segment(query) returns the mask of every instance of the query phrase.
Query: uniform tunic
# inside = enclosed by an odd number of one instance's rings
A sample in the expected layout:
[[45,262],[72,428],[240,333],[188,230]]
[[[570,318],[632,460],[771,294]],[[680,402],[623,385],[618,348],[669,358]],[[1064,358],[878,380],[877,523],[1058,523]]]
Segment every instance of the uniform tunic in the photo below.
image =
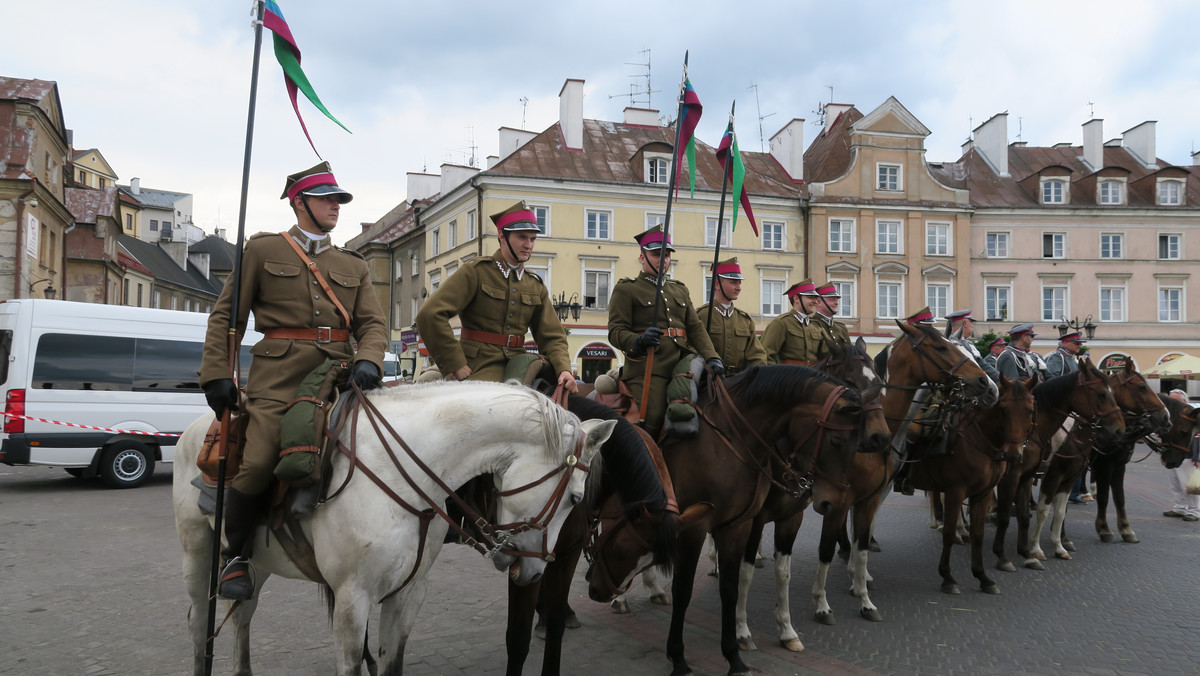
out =
[[[416,321],[419,332],[431,356],[444,374],[449,375],[466,365],[471,367],[470,380],[501,381],[508,361],[513,357],[525,353],[524,340],[527,331],[531,332],[541,354],[549,360],[556,375],[571,369],[568,342],[543,281],[535,274],[521,267],[509,268],[499,249],[492,256],[478,258],[464,265],[432,294],[419,310]],[[460,316],[462,328],[510,336],[519,336],[517,347],[496,345],[467,339],[455,340],[449,321],[455,315]]]
[[[259,494],[268,487],[279,453],[279,425],[286,405],[294,399],[298,387],[307,374],[326,359],[371,361],[383,374],[382,363],[388,339],[385,317],[373,288],[366,262],[357,253],[330,246],[328,239],[312,240],[296,226],[287,231],[301,245],[350,315],[351,323],[347,328],[338,310],[300,258],[279,233],[259,233],[247,240],[242,261],[237,329],[244,332],[250,312],[254,313],[256,331],[263,332],[277,328],[305,329],[325,327],[350,330],[358,345],[356,353],[348,341],[323,343],[309,340],[265,338],[250,349],[253,359],[246,386],[250,418],[240,471],[232,482],[233,488],[247,495]],[[226,283],[210,315],[200,372],[200,385],[231,376],[227,340],[234,284]]]
[[825,331],[819,327],[814,325],[809,317],[802,318],[796,312],[788,312],[778,316],[769,323],[763,334],[762,345],[772,363],[785,363],[785,361],[797,361],[814,362],[825,356],[828,351],[824,341]]
[[1044,376],[1037,355],[1019,349],[1012,345],[1008,345],[1005,349],[997,358],[997,369],[1000,374],[1011,380],[1015,378],[1027,379],[1037,372]]
[[659,307],[658,327],[686,331],[686,336],[668,336],[665,331],[654,353],[649,403],[641,402],[646,356],[636,356],[636,338],[654,322],[655,313],[656,281],[655,276],[644,273],[635,278],[624,278],[615,285],[609,305],[608,340],[625,353],[628,358],[621,371],[621,379],[627,383],[645,418],[645,428],[656,433],[661,426],[666,407],[666,389],[676,364],[687,354],[698,354],[706,360],[719,357],[692,304],[688,290],[682,282],[664,278],[662,288],[663,300]]
[[835,343],[847,346],[851,344],[848,328],[842,323],[827,317],[818,312],[810,315],[810,325],[815,325],[830,337]]
[[1079,355],[1074,355],[1060,347],[1054,352],[1048,355],[1045,360],[1046,365],[1046,369],[1050,377],[1077,372],[1079,369],[1077,359]]
[[989,378],[994,382],[999,382],[999,373],[995,366],[994,359],[990,362],[981,356],[975,344],[968,338],[959,338],[959,344],[963,346]]
[[[700,322],[708,328],[708,333],[715,349],[725,366],[725,375],[732,375],[748,367],[767,364],[766,353],[756,335],[755,324],[750,315],[743,310],[730,306],[728,316],[719,306],[714,313],[711,304],[706,304],[697,311]],[[712,314],[711,323],[708,317]]]

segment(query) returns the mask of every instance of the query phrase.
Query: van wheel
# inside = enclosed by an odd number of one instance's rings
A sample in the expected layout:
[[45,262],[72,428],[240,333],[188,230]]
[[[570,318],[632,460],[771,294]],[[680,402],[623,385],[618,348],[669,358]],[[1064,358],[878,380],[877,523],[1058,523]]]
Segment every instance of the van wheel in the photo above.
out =
[[154,463],[153,455],[148,447],[141,443],[133,441],[122,441],[111,445],[104,452],[100,466],[100,473],[104,481],[109,487],[121,489],[138,487],[147,481],[153,473]]

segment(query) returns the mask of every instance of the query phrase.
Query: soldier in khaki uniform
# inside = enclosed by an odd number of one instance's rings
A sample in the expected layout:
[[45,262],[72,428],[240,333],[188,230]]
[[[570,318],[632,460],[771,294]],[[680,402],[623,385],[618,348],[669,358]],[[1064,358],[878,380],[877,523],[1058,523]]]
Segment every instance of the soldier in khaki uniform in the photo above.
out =
[[811,316],[820,300],[812,280],[807,278],[787,289],[785,293],[792,305],[792,310],[778,316],[769,323],[763,334],[762,345],[772,363],[812,366],[828,352],[824,341],[825,331],[814,325]]
[[[240,273],[238,331],[244,331],[251,311],[264,338],[250,350],[254,358],[246,385],[248,425],[240,470],[228,490],[224,526],[228,546],[224,553],[227,563],[221,575],[220,596],[232,599],[250,599],[254,589],[249,574],[250,547],[262,495],[269,486],[280,448],[280,421],[303,379],[327,358],[353,362],[349,379],[366,390],[379,385],[387,342],[386,320],[374,291],[366,263],[357,253],[333,247],[328,233],[337,225],[340,205],[352,200],[351,194],[339,187],[327,162],[288,177],[284,194],[296,215],[297,224],[285,233],[262,233],[252,236],[245,245]],[[199,378],[209,404],[219,417],[228,408],[238,407],[238,394],[232,378],[227,343],[234,283],[226,283],[209,319]],[[344,317],[287,239],[294,240],[315,265],[349,316]]]
[[846,325],[833,319],[840,307],[840,295],[835,284],[829,282],[816,288],[819,298],[812,316],[812,323],[822,329],[834,343],[848,346],[851,344],[849,332]]
[[735,257],[717,264],[714,274],[715,284],[713,303],[702,306],[697,312],[700,321],[705,326],[717,353],[723,361],[726,375],[732,375],[743,369],[756,365],[763,365],[767,363],[766,355],[757,336],[754,322],[750,314],[733,306],[740,294],[743,277],[738,261]]
[[[522,201],[491,217],[498,230],[499,248],[491,257],[481,257],[467,263],[437,289],[420,309],[416,319],[418,330],[438,367],[450,380],[471,380],[502,381],[509,360],[525,352],[525,332],[531,331],[541,354],[547,358],[558,375],[557,383],[570,392],[577,392],[577,383],[571,372],[568,342],[543,281],[522,266],[531,257],[539,231],[535,213]],[[457,315],[462,319],[461,341],[456,341],[448,320]]]
[[[698,353],[719,376],[724,367],[692,304],[688,290],[682,282],[663,278],[662,300],[658,302],[658,324],[654,325],[657,290],[656,279],[660,265],[669,268],[671,255],[674,249],[660,224],[634,237],[640,246],[639,261],[643,271],[635,278],[625,278],[616,283],[609,305],[608,340],[626,354],[627,360],[621,370],[621,379],[627,383],[644,416],[644,428],[656,435],[662,425],[667,403],[666,398],[667,385],[678,362]],[[646,365],[646,353],[654,350],[651,386],[647,403],[641,401]]]

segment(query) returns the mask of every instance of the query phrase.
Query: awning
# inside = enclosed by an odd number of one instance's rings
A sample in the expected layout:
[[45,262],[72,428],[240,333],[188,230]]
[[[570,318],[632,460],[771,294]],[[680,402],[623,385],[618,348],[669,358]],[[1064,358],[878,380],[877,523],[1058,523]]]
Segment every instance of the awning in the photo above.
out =
[[597,342],[593,342],[583,347],[579,356],[583,359],[590,359],[609,360],[617,358],[615,352],[610,346],[603,343]]

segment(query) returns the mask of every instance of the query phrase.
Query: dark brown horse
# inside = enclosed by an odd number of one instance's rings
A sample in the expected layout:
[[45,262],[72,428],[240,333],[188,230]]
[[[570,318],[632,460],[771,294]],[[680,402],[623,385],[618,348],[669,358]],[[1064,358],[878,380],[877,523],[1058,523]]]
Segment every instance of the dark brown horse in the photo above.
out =
[[[712,532],[721,570],[736,571],[746,547],[753,517],[758,513],[774,480],[801,491],[811,487],[814,507],[820,514],[831,509],[845,480],[858,444],[863,412],[857,393],[816,371],[802,366],[780,365],[751,368],[723,382],[728,399],[719,395],[720,386],[710,386],[699,407],[701,420],[699,436],[667,445],[663,450],[679,504],[686,514],[692,506],[711,505],[704,518],[680,530],[677,568],[673,580],[672,621],[666,649],[675,675],[692,673],[684,655],[683,626],[705,533]],[[628,580],[644,565],[643,554],[602,547],[596,552],[589,578],[589,596],[605,603],[613,597],[613,590],[595,574],[602,567],[610,579]],[[735,608],[739,583],[736,575],[721,575],[718,583],[721,602],[721,652],[728,662],[730,675],[750,673],[739,653],[735,633]],[[791,468],[782,476],[776,474],[771,461],[778,456]]]
[[942,591],[949,594],[960,594],[959,586],[951,573],[950,558],[960,511],[957,507],[967,498],[970,504],[969,539],[971,550],[971,570],[985,593],[999,594],[998,586],[986,573],[983,561],[984,525],[993,490],[1010,463],[1019,462],[1023,450],[1034,432],[1035,406],[1032,390],[1038,380],[1009,380],[1002,375],[999,388],[1000,396],[997,405],[986,408],[969,402],[947,433],[945,452],[937,454],[923,453],[910,442],[910,455],[917,458],[909,467],[909,479],[914,487],[928,491],[940,492],[949,508],[945,510],[942,538],[942,549],[938,570],[943,579]]
[[[774,565],[776,588],[775,616],[779,632],[780,645],[793,652],[803,651],[803,645],[791,622],[789,591],[791,575],[791,554],[806,509],[811,500],[811,495],[797,496],[773,483],[763,508],[755,520],[740,571],[737,616],[737,637],[741,650],[756,650],[747,619],[747,590],[752,582],[757,554],[765,523],[774,523]],[[866,351],[865,341],[860,337],[853,346],[827,341],[829,355],[814,367],[845,383],[859,392],[866,413],[861,438],[860,453],[887,453],[891,436],[879,399],[883,383],[876,373],[873,360]],[[831,563],[837,543],[837,532],[824,533],[818,554],[825,563]],[[843,495],[826,518],[844,522],[851,502]]]
[[1015,571],[1015,567],[1007,556],[1004,545],[1010,518],[1015,507],[1018,524],[1017,551],[1025,560],[1026,568],[1043,569],[1041,562],[1030,555],[1031,543],[1029,538],[1030,512],[1029,504],[1032,496],[1034,479],[1044,458],[1048,459],[1065,441],[1070,427],[1080,424],[1094,430],[1094,439],[1100,443],[1111,443],[1124,433],[1124,419],[1110,389],[1107,377],[1086,359],[1080,359],[1078,372],[1054,377],[1034,387],[1037,417],[1035,434],[1018,463],[1011,463],[997,487],[997,525],[993,548],[997,561],[997,569],[1008,572]]

